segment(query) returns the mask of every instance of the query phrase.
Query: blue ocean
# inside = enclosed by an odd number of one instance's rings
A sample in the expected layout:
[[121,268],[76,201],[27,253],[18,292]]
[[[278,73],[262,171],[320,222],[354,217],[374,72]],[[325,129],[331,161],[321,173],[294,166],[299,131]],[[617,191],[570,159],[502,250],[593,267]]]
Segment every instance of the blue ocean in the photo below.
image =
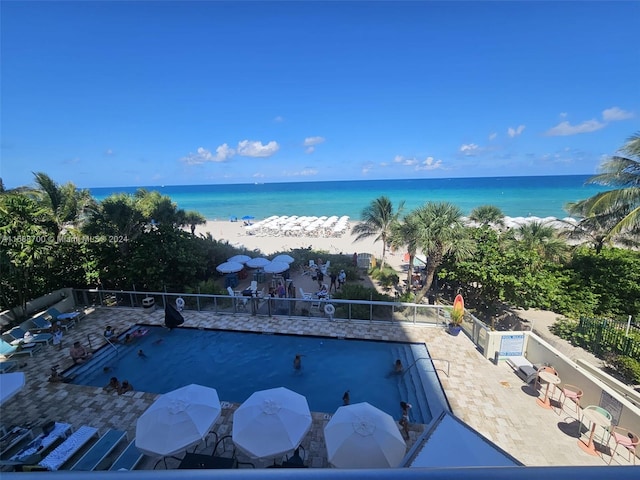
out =
[[[601,186],[584,184],[590,175],[573,175],[569,176],[544,176],[382,180],[214,185],[164,186],[143,186],[148,190],[155,190],[170,197],[181,209],[198,211],[209,220],[225,220],[232,216],[241,217],[247,215],[253,216],[257,220],[273,215],[347,215],[354,220],[359,220],[361,212],[372,200],[383,195],[388,196],[396,207],[404,200],[406,213],[430,201],[446,201],[458,205],[466,215],[475,207],[490,204],[501,208],[505,215],[512,217],[523,216],[553,217],[562,218],[568,216],[564,207],[567,203],[587,198],[606,189]],[[90,188],[95,199],[101,200],[114,193],[134,193],[138,187]]]

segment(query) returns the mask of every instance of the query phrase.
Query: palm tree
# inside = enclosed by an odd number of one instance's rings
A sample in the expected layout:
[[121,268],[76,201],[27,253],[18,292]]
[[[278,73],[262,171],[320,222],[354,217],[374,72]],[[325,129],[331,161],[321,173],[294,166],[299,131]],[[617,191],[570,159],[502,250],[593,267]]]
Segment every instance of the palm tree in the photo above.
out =
[[474,252],[474,246],[467,235],[467,230],[462,221],[462,211],[456,206],[447,202],[429,202],[412,213],[416,217],[412,222],[418,230],[414,233],[417,246],[427,255],[426,278],[423,286],[416,296],[416,304],[422,300],[432,285],[435,273],[442,263],[445,255],[452,255],[458,259],[466,258]]
[[183,223],[190,226],[191,234],[195,236],[195,230],[197,225],[201,225],[206,224],[206,218],[197,211],[188,211],[184,213],[182,220]]
[[614,224],[609,231],[605,239],[610,240],[619,235],[628,235],[632,237],[640,233],[640,132],[630,137],[620,150],[619,155],[614,155],[602,164],[600,168],[601,172],[589,179],[586,183],[617,187],[616,189],[599,193],[589,198],[570,205],[569,213],[580,213],[584,215],[585,226],[591,217],[598,216],[608,217],[607,221],[601,221],[600,224],[608,224],[612,216],[615,220]]
[[536,251],[540,257],[550,261],[558,261],[564,259],[568,251],[566,242],[559,238],[554,228],[539,221],[535,221],[522,225],[515,232],[515,237],[526,249]]
[[413,264],[418,250],[417,237],[418,227],[416,223],[417,222],[417,218],[413,211],[408,214],[403,217],[403,219],[395,224],[393,228],[390,243],[395,248],[406,248],[409,255],[409,267],[407,271],[407,277],[406,284],[411,286],[413,270]]
[[504,227],[504,218],[505,216],[503,212],[499,207],[492,205],[483,205],[473,209],[469,215],[469,219],[483,226]]
[[352,229],[352,234],[356,235],[355,241],[375,236],[375,241],[382,241],[383,245],[382,249],[381,270],[384,266],[387,246],[392,234],[393,225],[397,222],[398,217],[402,210],[404,202],[400,204],[397,211],[394,210],[391,200],[387,196],[382,196],[370,202],[370,205],[364,208],[361,214],[361,222],[355,225]]

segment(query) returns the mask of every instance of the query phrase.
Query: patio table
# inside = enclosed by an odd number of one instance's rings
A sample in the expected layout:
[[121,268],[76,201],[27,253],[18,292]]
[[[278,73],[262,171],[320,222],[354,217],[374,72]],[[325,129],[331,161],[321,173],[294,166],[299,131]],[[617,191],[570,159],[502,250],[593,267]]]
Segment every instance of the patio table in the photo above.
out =
[[545,382],[546,384],[544,399],[537,399],[536,401],[538,405],[544,408],[548,409],[552,409],[552,408],[548,394],[550,384],[556,385],[562,382],[561,381],[560,377],[551,372],[545,371],[541,371],[538,375],[541,381]]
[[578,440],[578,444],[581,449],[587,453],[594,456],[599,455],[599,454],[595,447],[593,440],[596,426],[601,426],[607,429],[611,427],[611,420],[597,410],[591,409],[584,409],[582,416],[582,422],[586,419],[591,422],[591,427],[587,444],[582,439]]

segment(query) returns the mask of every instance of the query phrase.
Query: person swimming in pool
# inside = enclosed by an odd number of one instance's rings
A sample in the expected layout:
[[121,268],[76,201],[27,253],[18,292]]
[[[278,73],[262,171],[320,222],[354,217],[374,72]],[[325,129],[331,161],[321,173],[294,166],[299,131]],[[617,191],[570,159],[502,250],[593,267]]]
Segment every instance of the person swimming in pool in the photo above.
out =
[[302,365],[301,364],[301,357],[304,356],[300,354],[296,354],[293,363],[293,368],[296,370],[300,370]]
[[142,349],[139,349],[137,353],[138,357],[144,358],[148,358],[147,356]]

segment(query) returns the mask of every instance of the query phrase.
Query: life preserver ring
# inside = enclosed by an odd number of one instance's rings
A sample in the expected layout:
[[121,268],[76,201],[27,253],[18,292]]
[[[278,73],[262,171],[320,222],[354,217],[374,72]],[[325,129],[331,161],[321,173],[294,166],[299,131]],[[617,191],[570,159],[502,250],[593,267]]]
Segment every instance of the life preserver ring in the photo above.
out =
[[332,316],[335,312],[335,307],[331,304],[327,304],[326,306],[325,304],[324,311],[326,315]]
[[180,297],[176,299],[176,305],[179,311],[182,311],[184,307],[185,303],[185,301]]

